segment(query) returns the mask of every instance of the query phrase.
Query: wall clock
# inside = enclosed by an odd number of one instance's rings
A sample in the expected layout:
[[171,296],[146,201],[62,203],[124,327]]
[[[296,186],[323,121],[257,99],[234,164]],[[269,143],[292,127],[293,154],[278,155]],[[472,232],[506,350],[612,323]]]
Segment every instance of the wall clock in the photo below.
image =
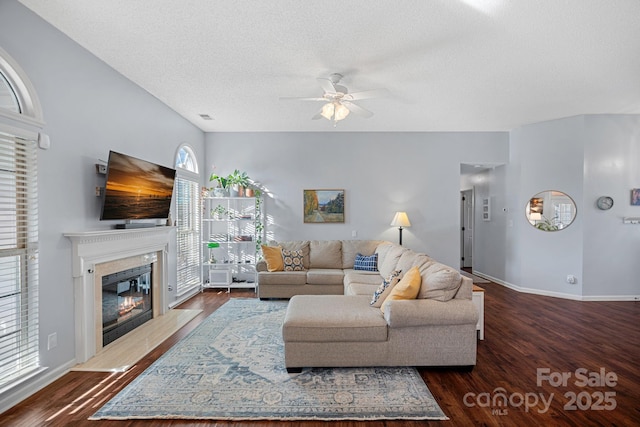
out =
[[608,196],[602,196],[597,199],[596,204],[599,209],[603,210],[607,210],[611,208],[613,206],[614,202],[612,198]]

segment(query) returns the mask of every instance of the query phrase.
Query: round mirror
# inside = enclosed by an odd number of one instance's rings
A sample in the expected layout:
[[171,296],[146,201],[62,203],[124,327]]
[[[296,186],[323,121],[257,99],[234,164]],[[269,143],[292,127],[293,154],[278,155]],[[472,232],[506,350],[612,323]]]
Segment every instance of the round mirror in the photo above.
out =
[[536,228],[543,231],[559,231],[569,226],[575,218],[576,214],[576,206],[574,201],[565,193],[558,191],[551,190],[541,192],[533,196],[527,203],[525,212],[527,221]]

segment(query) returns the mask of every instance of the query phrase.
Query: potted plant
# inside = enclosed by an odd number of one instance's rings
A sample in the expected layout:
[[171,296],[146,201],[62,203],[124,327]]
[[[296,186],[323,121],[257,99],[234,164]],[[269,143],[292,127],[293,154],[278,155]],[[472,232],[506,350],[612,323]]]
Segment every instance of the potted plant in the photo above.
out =
[[211,215],[213,219],[218,220],[219,220],[223,219],[227,211],[226,211],[225,207],[219,204],[215,208],[211,210]]
[[249,183],[249,178],[246,172],[241,172],[236,168],[233,173],[228,176],[228,179],[231,190],[230,192],[232,197],[237,196],[243,195],[244,189]]
[[214,194],[217,197],[224,197],[229,185],[229,181],[228,177],[225,177],[215,174],[215,172],[210,175],[210,182],[217,181],[217,187],[213,188]]

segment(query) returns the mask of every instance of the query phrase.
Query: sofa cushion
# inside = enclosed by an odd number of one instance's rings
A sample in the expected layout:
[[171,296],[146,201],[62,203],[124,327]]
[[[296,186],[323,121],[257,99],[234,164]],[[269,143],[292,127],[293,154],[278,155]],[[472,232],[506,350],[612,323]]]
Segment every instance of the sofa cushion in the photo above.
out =
[[451,300],[456,294],[461,283],[461,275],[458,271],[446,265],[435,262],[430,264],[424,264],[421,270],[421,275],[422,281],[419,293],[417,298],[428,299],[433,299],[444,302]]
[[396,270],[400,270],[406,272],[412,267],[416,266],[419,268],[427,261],[431,260],[427,255],[413,251],[414,250],[406,249],[402,254],[398,260],[396,267]]
[[344,282],[345,286],[352,282],[362,283],[366,283],[372,285],[379,285],[383,278],[377,271],[348,270],[341,270],[344,271]]
[[379,284],[373,284],[353,282],[346,286],[344,291],[344,295],[357,295],[370,297],[375,291],[379,286]]
[[267,265],[267,271],[273,272],[276,271],[283,271],[284,267],[282,249],[280,246],[270,246],[262,245],[262,252]]
[[377,246],[383,241],[373,240],[342,240],[342,269],[350,269],[354,267],[356,254],[371,255],[375,253]]
[[304,271],[303,260],[303,250],[294,250],[282,249],[282,255],[284,267],[284,271]]
[[401,270],[394,270],[388,277],[384,279],[374,293],[370,302],[373,307],[380,307],[384,301],[391,292],[394,286],[399,282],[401,275]]
[[258,272],[258,285],[306,285],[307,273],[306,271],[278,271],[274,272]]
[[393,271],[397,269],[397,264],[401,256],[406,249],[399,245],[391,244],[391,247],[385,252],[380,252],[379,257],[378,268],[382,277],[388,277]]
[[297,295],[292,297],[287,308],[283,325],[283,338],[285,342],[378,342],[387,340],[387,323],[379,310],[369,306],[367,297],[359,296],[331,295]]
[[381,267],[380,266],[384,261],[388,253],[392,248],[396,246],[396,245],[390,242],[382,242],[376,247],[375,251],[378,255],[379,268]]
[[310,241],[285,241],[281,242],[271,241],[269,245],[276,246],[280,246],[284,249],[291,250],[302,250],[303,256],[303,266],[306,270],[310,268]]
[[338,285],[343,284],[344,276],[342,269],[313,269],[313,268],[307,271],[307,284],[312,285]]
[[341,250],[342,242],[338,240],[332,241],[310,241],[310,268],[317,268],[342,269],[342,254]]
[[363,255],[358,253],[355,259],[353,268],[355,269],[353,270],[370,271],[374,272],[378,270],[377,266],[378,254],[367,255]]
[[417,267],[413,267],[404,274],[399,282],[394,286],[389,294],[380,307],[383,313],[385,305],[390,301],[408,299],[415,299],[420,290],[421,280],[420,272]]

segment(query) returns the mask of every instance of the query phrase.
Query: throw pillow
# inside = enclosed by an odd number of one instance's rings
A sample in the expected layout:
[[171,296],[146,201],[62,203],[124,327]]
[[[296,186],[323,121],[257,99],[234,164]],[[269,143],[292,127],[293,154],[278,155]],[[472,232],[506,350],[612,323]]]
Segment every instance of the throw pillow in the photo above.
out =
[[291,250],[283,249],[282,253],[284,264],[284,271],[304,271],[303,260],[303,250]]
[[417,298],[433,299],[444,302],[448,301],[456,295],[461,284],[461,277],[460,272],[444,265],[437,263],[422,269],[421,274],[422,278],[421,283],[421,288]]
[[420,270],[415,266],[411,268],[393,288],[390,293],[382,304],[381,309],[384,314],[385,305],[390,301],[408,299],[415,299],[420,290],[421,280]]
[[376,291],[374,293],[372,299],[370,303],[371,306],[379,308],[390,293],[393,288],[398,282],[400,280],[401,270],[395,270],[386,278],[383,281]]
[[282,249],[280,246],[270,246],[262,245],[262,252],[267,265],[267,270],[270,272],[279,271],[283,271],[284,267]]
[[377,261],[378,257],[377,253],[367,256],[357,253],[354,264],[354,270],[371,271],[378,271],[377,266]]

